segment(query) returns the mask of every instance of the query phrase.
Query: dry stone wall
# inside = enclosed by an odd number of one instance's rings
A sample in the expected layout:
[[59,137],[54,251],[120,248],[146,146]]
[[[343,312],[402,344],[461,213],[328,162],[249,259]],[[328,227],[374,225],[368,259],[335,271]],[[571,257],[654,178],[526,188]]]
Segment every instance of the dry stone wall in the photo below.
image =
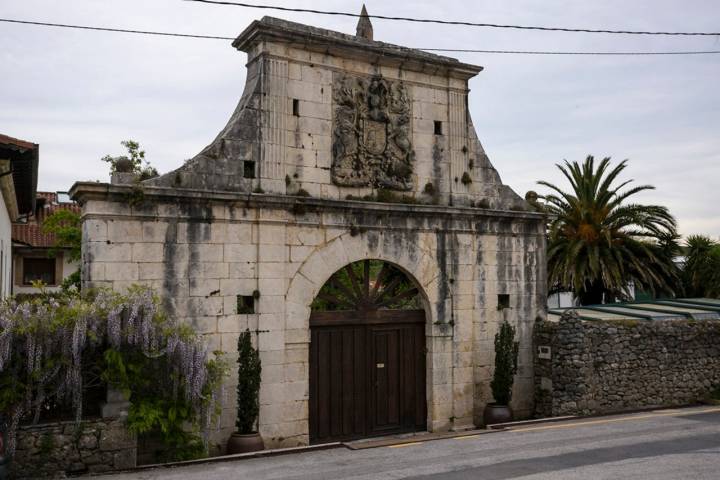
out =
[[584,321],[568,313],[558,323],[542,322],[536,324],[534,333],[535,353],[536,416],[589,415],[655,406],[673,406],[691,404],[705,397],[714,386],[720,385],[720,321]]
[[127,432],[124,421],[116,419],[83,420],[78,427],[74,422],[62,422],[19,427],[16,452],[11,465],[11,478],[19,479],[32,478],[54,478],[82,474],[106,472],[136,467],[136,438]]

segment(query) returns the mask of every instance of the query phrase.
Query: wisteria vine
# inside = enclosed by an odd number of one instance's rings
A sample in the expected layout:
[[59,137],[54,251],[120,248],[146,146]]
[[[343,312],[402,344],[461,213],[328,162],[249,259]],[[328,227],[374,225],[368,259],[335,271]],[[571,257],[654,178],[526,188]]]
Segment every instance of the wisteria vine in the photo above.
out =
[[[8,432],[7,449],[9,455],[14,454],[16,431],[23,419],[37,423],[42,409],[49,399],[71,406],[77,423],[83,416],[83,377],[88,368],[101,367],[103,380],[109,385],[124,391],[131,401],[131,408],[142,405],[146,397],[151,396],[161,405],[181,405],[186,415],[182,418],[201,430],[206,442],[212,421],[220,410],[222,380],[228,369],[219,352],[209,352],[206,343],[187,325],[177,323],[164,314],[153,291],[147,287],[133,286],[124,294],[109,290],[99,290],[82,294],[74,293],[59,296],[45,295],[21,303],[11,298],[0,305],[0,411],[5,412]],[[125,375],[131,365],[158,373],[159,377],[149,381],[141,375]],[[133,428],[140,432],[153,427],[152,422]],[[88,365],[88,359],[104,358],[101,365]],[[142,418],[142,411],[129,418]]]

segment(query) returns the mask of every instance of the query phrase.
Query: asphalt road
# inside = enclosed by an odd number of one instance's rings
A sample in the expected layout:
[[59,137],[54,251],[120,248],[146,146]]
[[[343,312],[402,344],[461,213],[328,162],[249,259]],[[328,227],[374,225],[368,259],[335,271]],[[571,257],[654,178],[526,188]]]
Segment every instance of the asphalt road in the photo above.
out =
[[263,458],[141,471],[104,477],[108,480],[153,479],[163,480],[196,479],[208,480],[231,479],[267,480],[272,479],[310,480],[333,479],[395,479],[404,478],[456,480],[465,479],[499,480],[520,478],[529,480],[602,479],[703,480],[720,479],[720,407],[698,408],[669,410],[522,427],[509,431],[363,450],[334,449]]

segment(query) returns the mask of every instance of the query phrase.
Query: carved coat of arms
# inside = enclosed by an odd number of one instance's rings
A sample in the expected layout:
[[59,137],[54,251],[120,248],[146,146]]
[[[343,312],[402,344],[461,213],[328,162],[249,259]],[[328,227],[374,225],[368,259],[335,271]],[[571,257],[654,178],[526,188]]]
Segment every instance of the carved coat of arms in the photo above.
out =
[[338,185],[359,187],[370,186],[400,190],[411,190],[413,186],[413,154],[411,136],[412,103],[405,85],[398,81],[390,81],[379,76],[364,78],[340,75],[335,78],[333,91],[334,113],[332,180]]

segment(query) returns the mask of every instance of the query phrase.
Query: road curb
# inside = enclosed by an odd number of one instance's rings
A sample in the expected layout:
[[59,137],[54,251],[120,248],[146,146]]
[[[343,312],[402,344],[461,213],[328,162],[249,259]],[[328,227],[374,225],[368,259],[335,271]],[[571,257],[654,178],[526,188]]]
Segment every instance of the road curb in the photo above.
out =
[[401,446],[411,444],[418,444],[440,440],[459,438],[488,434],[503,431],[503,429],[492,430],[488,429],[475,429],[469,430],[451,432],[431,433],[395,439],[390,438],[373,440],[364,440],[344,443],[343,445],[350,450],[360,450],[376,448]]
[[155,464],[140,465],[130,469],[92,474],[89,476],[111,475],[138,472],[147,470],[176,468],[197,465],[212,463],[218,463],[248,459],[278,456],[324,450],[327,450],[346,447],[342,442],[334,442],[332,443],[295,447],[275,449],[271,449],[253,452],[229,455],[225,455],[192,460]]
[[266,450],[241,454],[217,456],[194,460],[157,464],[142,465],[134,468],[120,471],[93,474],[89,476],[122,474],[142,471],[175,468],[203,464],[227,462],[248,459],[286,455],[341,448],[345,448],[349,450],[360,450],[387,447],[401,447],[405,445],[419,444],[441,440],[454,439],[460,440],[467,437],[474,437],[487,434],[512,431],[518,427],[536,426],[571,421],[599,419],[617,416],[651,412],[661,413],[664,411],[680,413],[685,409],[709,405],[696,405],[690,405],[667,407],[651,407],[591,416],[569,416],[527,420],[491,425],[484,429],[479,429],[451,432],[431,433],[394,439],[390,438],[352,442],[336,442],[324,444]]

